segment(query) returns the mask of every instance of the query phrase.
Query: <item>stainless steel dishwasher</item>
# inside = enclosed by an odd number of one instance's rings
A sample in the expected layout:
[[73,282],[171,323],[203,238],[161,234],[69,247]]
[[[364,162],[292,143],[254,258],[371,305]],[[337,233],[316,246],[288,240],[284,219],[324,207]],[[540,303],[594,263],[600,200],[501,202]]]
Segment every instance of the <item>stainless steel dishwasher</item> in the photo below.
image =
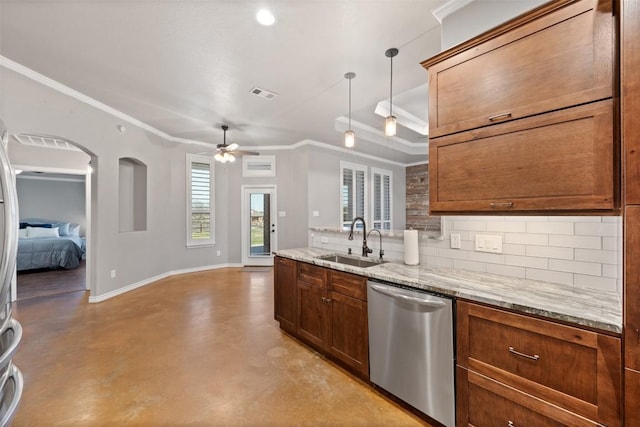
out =
[[369,332],[370,379],[375,384],[448,427],[455,426],[454,353],[453,300],[424,292],[402,288],[385,283],[369,280],[367,288]]

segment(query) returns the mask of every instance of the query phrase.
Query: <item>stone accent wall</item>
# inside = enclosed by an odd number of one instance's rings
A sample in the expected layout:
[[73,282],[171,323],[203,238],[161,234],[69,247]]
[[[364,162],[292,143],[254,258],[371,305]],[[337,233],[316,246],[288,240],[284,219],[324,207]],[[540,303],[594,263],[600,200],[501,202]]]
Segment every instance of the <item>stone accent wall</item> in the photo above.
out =
[[428,164],[421,164],[412,166],[406,168],[406,229],[411,229],[435,231],[440,230],[440,217],[435,216],[431,217],[428,215],[429,203],[429,197]]

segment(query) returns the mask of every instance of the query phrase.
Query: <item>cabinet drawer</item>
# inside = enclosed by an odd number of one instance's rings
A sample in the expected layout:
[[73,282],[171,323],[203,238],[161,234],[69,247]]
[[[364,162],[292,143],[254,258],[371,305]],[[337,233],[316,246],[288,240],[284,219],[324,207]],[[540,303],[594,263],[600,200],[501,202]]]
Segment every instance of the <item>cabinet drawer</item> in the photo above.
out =
[[329,273],[329,289],[333,291],[365,301],[367,300],[366,283],[366,278],[358,275],[347,273],[332,270]]
[[453,133],[581,104],[612,97],[613,92],[614,40],[612,2],[605,0],[584,0],[575,2],[558,1],[537,13],[532,13],[515,22],[510,22],[470,41],[422,63],[429,73],[429,123],[430,139]]
[[298,264],[297,275],[298,279],[311,284],[322,287],[326,287],[326,282],[327,272],[325,268],[317,266],[310,264],[300,262]]
[[610,426],[621,425],[621,346],[620,339],[594,332],[465,302],[458,302],[458,361],[462,366],[576,413]]
[[554,427],[569,426],[573,427],[590,426],[599,426],[597,422],[591,421],[570,412],[563,410],[544,401],[533,397],[473,372],[465,372],[460,367],[458,371],[459,377],[464,379],[468,374],[468,383],[458,385],[463,389],[459,395],[468,405],[467,423],[459,421],[458,425],[468,424],[477,427],[511,426],[516,427],[526,426],[547,427]]
[[430,140],[430,208],[433,213],[538,211],[613,210],[615,206],[614,189],[616,185],[614,162],[613,111],[612,100],[608,100],[525,119]]

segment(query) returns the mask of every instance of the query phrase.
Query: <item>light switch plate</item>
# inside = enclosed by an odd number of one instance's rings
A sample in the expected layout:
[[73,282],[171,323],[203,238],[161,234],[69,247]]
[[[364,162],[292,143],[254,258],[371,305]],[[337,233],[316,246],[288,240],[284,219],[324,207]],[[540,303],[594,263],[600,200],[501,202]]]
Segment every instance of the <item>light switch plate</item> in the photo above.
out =
[[325,236],[321,237],[321,243],[328,243],[329,239],[328,241],[328,237],[323,237]]
[[475,251],[482,252],[496,253],[500,254],[503,252],[502,241],[502,236],[498,235],[488,235],[476,234],[475,239]]
[[461,247],[461,235],[458,233],[451,233],[450,238],[450,247],[454,249],[460,249]]

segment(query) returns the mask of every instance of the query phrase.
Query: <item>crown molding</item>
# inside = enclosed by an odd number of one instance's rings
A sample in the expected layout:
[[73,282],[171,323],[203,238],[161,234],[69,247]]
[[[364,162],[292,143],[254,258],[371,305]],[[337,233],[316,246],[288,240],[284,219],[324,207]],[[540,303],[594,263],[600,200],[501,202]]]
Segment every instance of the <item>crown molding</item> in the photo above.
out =
[[[211,149],[211,143],[176,137],[170,135],[112,107],[52,79],[18,63],[0,54],[0,65],[34,81],[120,119],[171,142],[204,146]],[[323,148],[393,165],[405,167],[407,164],[390,160],[321,142],[307,139],[291,145],[275,146],[251,146],[251,150],[262,151],[290,150],[306,146],[313,146]],[[384,138],[383,142],[376,139],[375,143],[387,145],[389,139],[409,148],[403,149],[399,146],[395,148],[407,154],[424,154],[428,147],[427,143],[412,143],[401,138],[384,136],[382,132],[369,126],[356,122],[352,120],[352,124],[357,123],[362,131],[375,134],[376,132]],[[339,123],[346,123],[346,117],[336,118],[336,128]]]
[[460,9],[476,0],[449,0],[437,8],[432,10],[433,16],[437,19],[440,24],[442,24],[444,18],[445,18]]

